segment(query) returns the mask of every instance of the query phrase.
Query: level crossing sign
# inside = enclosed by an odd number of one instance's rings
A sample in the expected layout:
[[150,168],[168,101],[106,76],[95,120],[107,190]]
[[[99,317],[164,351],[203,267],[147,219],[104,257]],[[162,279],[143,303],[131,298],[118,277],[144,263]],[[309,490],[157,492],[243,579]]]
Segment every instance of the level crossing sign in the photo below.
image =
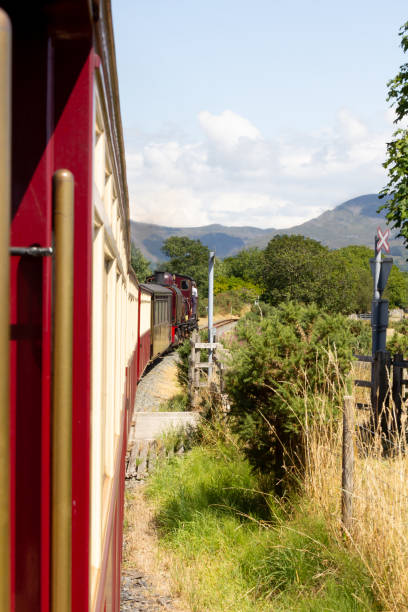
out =
[[377,236],[378,238],[376,248],[377,248],[377,252],[380,252],[383,247],[388,254],[390,252],[390,248],[388,240],[390,235],[390,230],[387,228],[383,234],[382,230],[379,226],[377,229]]

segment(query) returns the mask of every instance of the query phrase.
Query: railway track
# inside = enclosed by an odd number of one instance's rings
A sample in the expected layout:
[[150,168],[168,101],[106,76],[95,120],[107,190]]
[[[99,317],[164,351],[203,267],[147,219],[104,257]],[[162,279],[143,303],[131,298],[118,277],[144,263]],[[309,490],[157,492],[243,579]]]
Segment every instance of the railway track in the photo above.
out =
[[[231,317],[229,318],[218,321],[213,324],[213,328],[217,330],[217,336],[218,338],[229,331],[234,328],[240,317]],[[200,330],[208,329],[208,325],[200,326]]]

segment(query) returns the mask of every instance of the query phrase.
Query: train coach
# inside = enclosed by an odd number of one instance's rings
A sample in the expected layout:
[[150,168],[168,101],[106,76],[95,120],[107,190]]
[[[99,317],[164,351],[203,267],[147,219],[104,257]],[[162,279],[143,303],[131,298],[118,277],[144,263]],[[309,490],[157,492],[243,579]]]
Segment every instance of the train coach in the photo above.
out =
[[0,383],[1,410],[0,415],[0,610],[6,612],[119,612],[125,452],[138,381],[148,362],[175,342],[176,324],[182,316],[182,289],[139,285],[130,265],[129,209],[110,2],[106,0],[33,0],[28,3],[0,0],[0,201],[3,208],[0,220],[0,247],[11,264],[0,272],[0,344],[2,351]]

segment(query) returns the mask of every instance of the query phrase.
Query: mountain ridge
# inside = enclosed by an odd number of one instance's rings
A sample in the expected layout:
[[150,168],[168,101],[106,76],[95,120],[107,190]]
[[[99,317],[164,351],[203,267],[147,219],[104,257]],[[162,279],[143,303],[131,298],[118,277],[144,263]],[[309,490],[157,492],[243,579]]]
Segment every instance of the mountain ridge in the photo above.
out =
[[[154,263],[166,259],[160,249],[164,241],[171,236],[186,236],[192,239],[199,239],[222,259],[235,254],[242,249],[256,246],[263,249],[273,237],[279,234],[300,234],[318,241],[332,249],[339,248],[350,245],[365,245],[373,248],[378,225],[386,226],[385,211],[377,213],[377,209],[385,202],[375,194],[366,194],[346,201],[330,210],[326,210],[317,217],[301,224],[287,228],[277,229],[272,227],[264,229],[250,226],[227,226],[216,224],[193,227],[171,227],[131,221],[131,238],[134,245],[140,249],[145,257]],[[403,269],[408,269],[406,260],[408,253],[404,246],[401,238],[397,238],[398,230],[391,230],[390,247],[396,263]]]

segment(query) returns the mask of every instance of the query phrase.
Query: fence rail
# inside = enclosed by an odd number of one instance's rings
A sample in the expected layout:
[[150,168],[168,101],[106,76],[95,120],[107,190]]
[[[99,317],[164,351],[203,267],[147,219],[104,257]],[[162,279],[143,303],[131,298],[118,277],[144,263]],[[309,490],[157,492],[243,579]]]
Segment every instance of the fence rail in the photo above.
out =
[[356,361],[371,363],[371,381],[356,379],[353,384],[357,387],[370,388],[370,404],[357,402],[356,407],[364,409],[371,408],[374,429],[380,428],[383,434],[401,433],[402,402],[407,398],[404,392],[404,387],[408,386],[408,379],[403,377],[403,371],[408,368],[408,361],[403,359],[402,354],[397,354],[392,358],[389,352],[380,350],[374,356],[354,355]]
[[[221,343],[213,342],[203,342],[199,341],[199,335],[197,331],[192,333],[191,341],[191,349],[189,361],[188,384],[190,400],[192,405],[195,406],[199,400],[200,394],[200,389],[207,389],[212,393],[216,393],[220,396],[220,400],[226,411],[229,411],[229,404],[228,399],[224,391],[224,365],[219,357],[221,351],[225,351]],[[201,362],[201,350],[209,351],[207,360]]]

